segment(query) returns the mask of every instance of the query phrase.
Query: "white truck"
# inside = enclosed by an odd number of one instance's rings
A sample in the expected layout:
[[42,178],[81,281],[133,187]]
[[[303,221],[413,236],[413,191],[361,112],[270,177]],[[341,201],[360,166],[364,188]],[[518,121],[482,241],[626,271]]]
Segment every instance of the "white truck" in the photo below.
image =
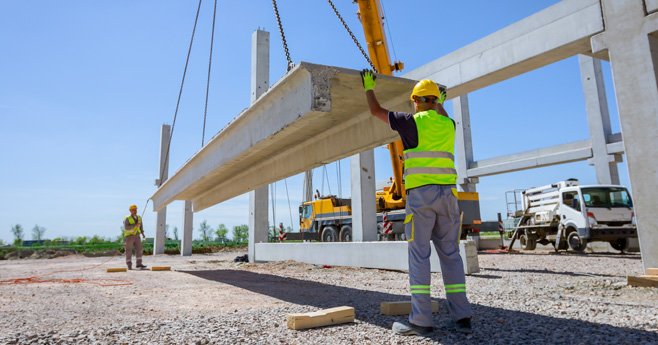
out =
[[618,185],[580,185],[577,179],[569,179],[557,183],[529,189],[522,191],[522,210],[512,240],[518,239],[523,250],[535,250],[537,242],[543,245],[552,244],[556,251],[569,248],[579,252],[584,251],[588,242],[599,241],[609,242],[614,249],[625,250],[629,238],[637,237],[637,232],[631,196],[625,187]]

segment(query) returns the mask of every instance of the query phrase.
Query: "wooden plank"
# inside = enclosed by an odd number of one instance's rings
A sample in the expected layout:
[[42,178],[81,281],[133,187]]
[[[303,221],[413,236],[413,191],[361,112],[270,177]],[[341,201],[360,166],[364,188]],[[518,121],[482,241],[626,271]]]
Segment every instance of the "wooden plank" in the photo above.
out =
[[642,287],[654,287],[658,288],[658,276],[650,275],[644,275],[640,276],[629,276],[627,277],[627,281],[629,286]]
[[342,306],[308,313],[296,313],[287,315],[287,324],[289,329],[297,330],[346,323],[353,322],[355,318],[355,311],[354,307]]
[[[396,301],[394,302],[381,302],[380,306],[380,310],[381,314],[386,315],[406,315],[410,314],[411,310],[411,301]],[[439,305],[438,301],[431,300],[432,310],[433,313],[437,313],[439,310]]]
[[107,268],[107,272],[109,273],[122,272],[127,272],[127,268],[123,267],[124,268],[118,268],[114,267],[116,268]]
[[647,268],[646,273],[646,275],[653,275],[658,276],[658,268]]
[[171,266],[152,266],[151,269],[153,271],[169,271],[171,270]]

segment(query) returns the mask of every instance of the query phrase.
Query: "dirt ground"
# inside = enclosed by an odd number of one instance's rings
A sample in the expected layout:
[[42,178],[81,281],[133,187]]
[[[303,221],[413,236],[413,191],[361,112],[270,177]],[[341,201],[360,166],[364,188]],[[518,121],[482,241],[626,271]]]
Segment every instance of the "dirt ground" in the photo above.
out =
[[[532,333],[543,332],[555,342],[562,342],[548,324],[585,331],[584,339],[607,339],[614,343],[658,343],[658,289],[626,287],[625,276],[642,274],[640,255],[596,254],[582,255],[541,252],[529,254],[479,254],[480,273],[467,277],[469,298],[473,304],[480,329],[465,339],[444,333],[425,339],[397,338],[390,330],[390,323],[401,318],[379,315],[378,302],[408,299],[407,273],[403,272],[342,267],[324,267],[292,262],[245,264],[232,261],[242,250],[188,257],[172,256],[145,256],[144,264],[172,266],[173,272],[129,271],[125,273],[106,273],[107,267],[124,267],[123,258],[69,256],[50,259],[0,260],[0,324],[0,343],[264,343],[397,343],[401,342],[436,343],[479,343],[533,342]],[[305,312],[341,305],[351,305],[357,307],[357,322],[351,326],[338,326],[300,332],[286,329],[286,313]],[[27,284],[9,284],[6,280],[39,275],[48,282]],[[432,296],[444,297],[440,274],[433,274]],[[504,333],[493,339],[486,331],[502,329]],[[608,339],[607,334],[623,334],[622,338]],[[84,279],[80,282],[58,281],[54,279]],[[443,311],[436,320],[449,317]],[[581,321],[567,323],[568,318]]]

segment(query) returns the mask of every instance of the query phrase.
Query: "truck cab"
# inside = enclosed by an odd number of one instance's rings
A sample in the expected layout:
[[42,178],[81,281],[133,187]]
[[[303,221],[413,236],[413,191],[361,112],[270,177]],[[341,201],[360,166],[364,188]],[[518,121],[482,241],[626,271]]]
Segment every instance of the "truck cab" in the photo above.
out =
[[632,200],[628,191],[625,187],[616,185],[591,185],[568,187],[560,190],[560,226],[564,229],[569,246],[575,250],[583,250],[588,241],[608,241],[614,249],[623,250],[626,246],[627,237],[637,237],[636,227],[633,220],[634,216]]

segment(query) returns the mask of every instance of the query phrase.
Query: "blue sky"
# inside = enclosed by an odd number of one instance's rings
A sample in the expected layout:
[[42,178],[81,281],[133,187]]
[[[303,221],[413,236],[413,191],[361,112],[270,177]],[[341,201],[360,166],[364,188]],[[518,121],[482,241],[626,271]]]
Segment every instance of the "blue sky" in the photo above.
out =
[[[158,172],[160,126],[172,120],[197,2],[192,0],[34,1],[0,1],[0,190],[0,240],[12,241],[10,228],[19,223],[26,229],[26,240],[35,224],[46,227],[46,238],[102,235],[115,238],[129,204],[136,203],[142,212],[148,197],[155,191],[154,182]],[[588,138],[588,130],[577,58],[571,58],[470,94],[471,117],[475,160]],[[558,2],[554,0],[505,0],[497,2],[445,0],[429,5],[427,1],[384,1],[391,54],[405,62],[407,72]],[[271,85],[285,73],[286,62],[270,0],[236,1],[218,1],[218,9],[206,141],[249,104],[251,34],[259,27],[271,32]],[[279,8],[293,60],[360,69],[368,66],[326,1],[281,1]],[[213,3],[205,0],[202,7],[185,88],[172,143],[170,173],[176,171],[201,145],[204,98]],[[504,192],[576,177],[584,183],[596,183],[594,168],[582,162],[483,178],[478,186],[483,219],[494,219],[497,212],[505,212]],[[248,197],[243,195],[195,214],[195,231],[204,219],[214,228],[221,223],[231,226],[248,223]],[[302,178],[295,176],[287,179],[288,194],[283,180],[276,184],[276,222],[295,223],[297,208],[302,196]],[[350,196],[349,160],[341,161],[342,191],[338,191],[337,162],[327,166],[323,192]],[[364,36],[355,14],[358,6],[347,0],[333,0],[361,43]],[[391,174],[386,148],[376,148],[376,179],[385,181]],[[614,132],[620,131],[608,63],[603,63]],[[182,202],[175,202],[167,209],[170,227],[182,227]],[[147,235],[152,237],[156,222],[151,204],[144,213]],[[322,189],[322,169],[316,169],[314,188]],[[628,185],[626,165],[619,165],[623,185]],[[450,101],[446,109],[452,114]]]

